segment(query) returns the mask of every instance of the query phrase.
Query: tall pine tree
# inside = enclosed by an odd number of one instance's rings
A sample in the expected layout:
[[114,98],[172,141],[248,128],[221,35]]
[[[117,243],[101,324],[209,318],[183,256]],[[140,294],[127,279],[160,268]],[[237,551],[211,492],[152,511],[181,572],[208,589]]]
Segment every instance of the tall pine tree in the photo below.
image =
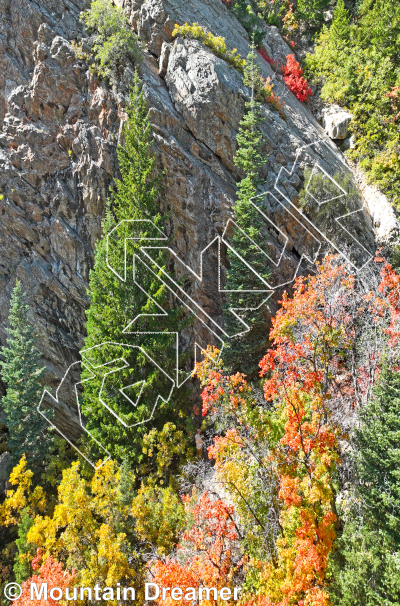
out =
[[[89,293],[91,304],[87,312],[87,336],[84,349],[95,348],[85,354],[91,361],[93,366],[123,359],[128,362],[129,368],[120,361],[96,371],[96,378],[84,384],[83,410],[88,420],[87,428],[114,457],[136,466],[142,459],[142,436],[153,427],[161,427],[170,418],[177,403],[176,397],[167,402],[173,384],[160,369],[172,374],[176,359],[175,339],[170,333],[181,328],[182,310],[177,306],[174,311],[168,290],[159,278],[161,274],[150,261],[146,261],[148,269],[138,259],[135,266],[136,279],[140,286],[133,281],[133,257],[144,246],[166,246],[165,242],[153,242],[149,237],[159,235],[153,225],[162,230],[162,220],[158,211],[158,200],[160,192],[160,176],[156,175],[155,158],[152,152],[151,126],[140,81],[136,73],[131,89],[123,133],[126,141],[117,149],[121,179],[116,179],[114,198],[103,225],[103,235],[96,248],[94,268],[91,273]],[[158,266],[164,268],[167,261],[163,251],[153,251]],[[151,417],[157,393],[165,398],[157,403],[152,422],[143,422]],[[107,266],[107,259],[118,269],[119,277]],[[126,246],[127,271],[124,279],[125,242]],[[107,251],[107,235],[113,230],[113,234]],[[85,371],[82,378],[87,379],[91,374]],[[156,366],[150,361],[148,355],[155,361]]]
[[48,430],[48,424],[37,410],[43,388],[40,381],[46,369],[40,365],[40,355],[35,345],[36,337],[28,319],[29,307],[26,301],[26,293],[23,293],[21,283],[17,282],[13,290],[10,304],[9,323],[7,346],[2,348],[2,355],[4,359],[0,364],[2,371],[2,378],[7,386],[7,392],[0,402],[6,414],[9,434],[8,443],[11,453],[11,461],[13,465],[17,464],[24,453],[29,467],[33,472],[38,472],[42,466],[44,457],[50,451],[53,439]]
[[356,453],[357,471],[360,481],[359,492],[368,510],[375,527],[385,532],[392,540],[395,546],[400,550],[400,394],[400,373],[392,368],[385,368],[381,373],[380,379],[375,391],[375,398],[360,412],[360,426],[356,431]]
[[354,507],[345,516],[344,531],[337,544],[337,548],[331,563],[331,592],[334,604],[338,606],[374,606],[378,604],[389,606],[397,606],[400,602],[400,415],[400,373],[392,367],[385,366],[381,372],[373,399],[360,411],[360,422],[355,431],[354,450],[355,475],[356,479]]
[[[250,308],[250,312],[237,312],[250,328],[249,331],[228,341],[224,355],[224,362],[233,370],[239,370],[251,375],[258,367],[258,363],[261,358],[267,335],[267,327],[264,315],[264,306],[259,306],[268,295],[251,291],[268,289],[250,268],[267,281],[270,273],[266,257],[259,250],[268,238],[265,220],[250,201],[260,192],[261,185],[260,170],[267,160],[262,153],[263,137],[259,127],[263,122],[262,107],[258,99],[261,82],[259,69],[256,62],[256,55],[254,44],[247,58],[244,74],[244,84],[250,88],[251,98],[246,104],[246,112],[240,123],[240,127],[237,137],[238,148],[234,159],[235,165],[243,171],[244,177],[238,184],[238,197],[233,209],[236,228],[234,228],[229,241],[233,249],[228,249],[229,267],[227,277],[227,290],[232,291],[244,291],[229,293],[230,308]],[[240,330],[240,326],[231,313],[226,310],[225,319],[228,331]]]

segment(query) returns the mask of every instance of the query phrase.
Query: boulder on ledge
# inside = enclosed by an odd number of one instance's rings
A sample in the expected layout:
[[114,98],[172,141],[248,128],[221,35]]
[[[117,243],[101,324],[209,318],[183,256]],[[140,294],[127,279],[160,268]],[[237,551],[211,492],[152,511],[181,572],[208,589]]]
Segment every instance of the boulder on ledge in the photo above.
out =
[[345,139],[348,135],[348,129],[352,117],[351,113],[336,105],[331,105],[322,109],[322,124],[327,135],[332,139]]

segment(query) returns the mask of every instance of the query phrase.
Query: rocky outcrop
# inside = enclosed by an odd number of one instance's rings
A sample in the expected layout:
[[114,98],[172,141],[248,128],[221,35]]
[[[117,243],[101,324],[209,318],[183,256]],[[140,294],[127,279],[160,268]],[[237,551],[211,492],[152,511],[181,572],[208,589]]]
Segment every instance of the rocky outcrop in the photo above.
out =
[[0,499],[6,493],[7,487],[7,483],[9,476],[11,465],[11,456],[9,452],[3,452],[0,456]]
[[275,26],[269,26],[265,25],[263,30],[267,33],[263,42],[263,46],[267,54],[276,64],[279,67],[286,64],[286,60],[288,55],[293,53],[293,51],[282,38],[277,27]]
[[352,117],[351,113],[336,105],[330,105],[322,109],[322,125],[324,126],[326,134],[332,139],[337,140],[337,139],[341,140],[346,139]]
[[[0,164],[1,215],[0,340],[5,343],[9,296],[16,280],[20,279],[29,297],[33,322],[39,337],[38,344],[48,368],[46,383],[52,387],[56,386],[69,364],[75,361],[83,339],[89,270],[93,262],[94,245],[101,232],[101,223],[110,182],[116,169],[115,148],[112,130],[118,135],[119,122],[118,107],[105,88],[99,87],[82,63],[76,61],[74,50],[67,38],[77,37],[80,28],[78,18],[84,2],[43,2],[39,7],[35,2],[22,2],[2,7],[8,16],[5,23],[7,30],[1,40],[0,55],[6,63],[6,82],[13,78],[17,86],[3,89],[3,113],[1,117]],[[76,423],[67,419],[66,426],[73,428]]]
[[381,245],[385,245],[392,244],[396,242],[400,233],[400,223],[392,206],[388,198],[375,186],[368,182],[367,178],[359,166],[352,164],[352,168],[355,179],[369,213],[373,222],[377,243]]
[[[71,43],[83,34],[78,19],[84,0],[59,0],[37,4],[31,0],[0,0],[0,10],[6,17],[1,26],[0,113],[1,266],[0,289],[0,341],[5,342],[9,295],[18,278],[29,295],[32,318],[39,335],[39,346],[48,369],[46,383],[55,388],[71,363],[77,361],[85,330],[86,289],[110,184],[117,171],[116,148],[124,115],[125,98],[134,66],[121,68],[119,87],[112,90],[90,73],[84,61],[78,58]],[[239,173],[232,161],[236,150],[236,136],[249,94],[239,73],[198,42],[172,38],[174,23],[195,22],[227,40],[228,46],[246,57],[250,42],[244,29],[220,0],[123,0],[119,1],[146,47],[140,67],[154,131],[154,140],[159,168],[164,171],[164,190],[161,201],[162,209],[170,218],[165,230],[173,236],[173,246],[185,266],[199,272],[201,253],[216,237],[224,234],[231,217]],[[275,92],[284,103],[282,115],[267,103],[264,108],[264,176],[266,196],[258,202],[266,221],[265,249],[274,267],[271,287],[277,290],[266,307],[266,318],[273,314],[282,288],[329,246],[344,252],[360,268],[375,247],[371,221],[360,200],[346,198],[352,175],[341,154],[307,109],[289,92],[266,61],[258,57],[263,76],[272,78]],[[215,256],[203,258],[203,284],[191,286],[198,304],[221,323],[224,295],[215,286]],[[59,405],[61,428],[70,435],[78,433],[77,418],[71,402],[65,401]],[[266,41],[273,60],[282,61],[286,48],[275,28],[267,28]],[[177,272],[184,272],[183,265],[177,264]],[[333,208],[334,199],[342,202]]]

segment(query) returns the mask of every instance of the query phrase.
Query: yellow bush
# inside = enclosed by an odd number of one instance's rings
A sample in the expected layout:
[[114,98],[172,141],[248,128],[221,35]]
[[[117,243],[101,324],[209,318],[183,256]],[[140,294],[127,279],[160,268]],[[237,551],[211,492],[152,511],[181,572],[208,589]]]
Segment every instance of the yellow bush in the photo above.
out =
[[21,520],[21,515],[24,509],[28,508],[28,513],[31,515],[44,511],[46,504],[46,498],[43,490],[40,486],[36,486],[32,491],[32,484],[33,472],[27,469],[25,454],[13,469],[10,476],[9,481],[14,488],[7,491],[6,498],[0,506],[0,526],[7,526],[19,524]]
[[231,66],[236,68],[239,72],[243,73],[244,67],[246,63],[245,59],[242,59],[235,48],[231,51],[227,50],[225,38],[215,36],[196,23],[192,25],[186,23],[180,26],[176,24],[172,34],[175,37],[180,36],[186,38],[198,40],[203,44],[211,49],[215,55],[223,59]]

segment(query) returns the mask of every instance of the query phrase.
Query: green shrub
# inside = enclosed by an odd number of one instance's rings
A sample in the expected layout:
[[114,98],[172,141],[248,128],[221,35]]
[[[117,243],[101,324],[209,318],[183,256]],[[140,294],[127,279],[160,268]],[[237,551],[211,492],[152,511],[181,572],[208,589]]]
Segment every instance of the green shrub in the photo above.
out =
[[375,4],[368,0],[364,0],[361,4],[355,20],[351,20],[343,0],[338,0],[331,28],[324,27],[317,43],[314,54],[308,55],[305,62],[306,70],[322,84],[321,99],[330,102],[335,102],[350,109],[353,115],[350,129],[356,140],[355,148],[347,152],[350,157],[360,162],[361,166],[373,181],[379,185],[383,191],[389,195],[396,206],[400,206],[400,153],[398,120],[399,116],[397,94],[400,81],[400,58],[397,45],[400,33],[400,4],[387,0]]
[[257,48],[261,47],[265,33],[259,26],[259,18],[248,1],[249,0],[236,0],[233,2],[229,2],[228,7],[236,17],[244,28]]
[[225,42],[225,38],[215,36],[196,23],[192,25],[186,23],[180,26],[176,24],[172,34],[174,36],[180,36],[185,38],[194,39],[199,41],[212,50],[215,55],[223,59],[231,66],[236,68],[239,72],[243,73],[246,62],[237,52],[237,50],[228,51]]
[[297,4],[297,8],[296,15],[299,19],[307,24],[309,29],[313,29],[315,30],[320,29],[320,27],[323,22],[323,12],[329,4],[331,4],[330,0],[298,0]]
[[127,61],[138,61],[140,57],[137,37],[132,30],[122,9],[114,6],[110,0],[95,0],[91,5],[90,9],[84,12],[81,16],[81,20],[89,30],[96,32],[94,42],[92,49],[94,53],[96,61],[98,65],[97,70],[100,75],[114,83],[117,79],[119,65]]
[[257,0],[257,7],[258,13],[265,22],[269,25],[273,25],[277,27],[282,31],[282,20],[287,12],[288,8],[288,3],[284,1],[280,0]]
[[283,35],[284,39],[290,44],[293,37],[297,42],[301,42],[301,37],[305,34],[310,42],[314,35],[319,33],[324,22],[324,10],[334,4],[336,0],[298,0],[294,3],[293,0],[252,0],[252,5],[256,4],[256,8],[258,15],[269,25],[274,25],[278,27]]

